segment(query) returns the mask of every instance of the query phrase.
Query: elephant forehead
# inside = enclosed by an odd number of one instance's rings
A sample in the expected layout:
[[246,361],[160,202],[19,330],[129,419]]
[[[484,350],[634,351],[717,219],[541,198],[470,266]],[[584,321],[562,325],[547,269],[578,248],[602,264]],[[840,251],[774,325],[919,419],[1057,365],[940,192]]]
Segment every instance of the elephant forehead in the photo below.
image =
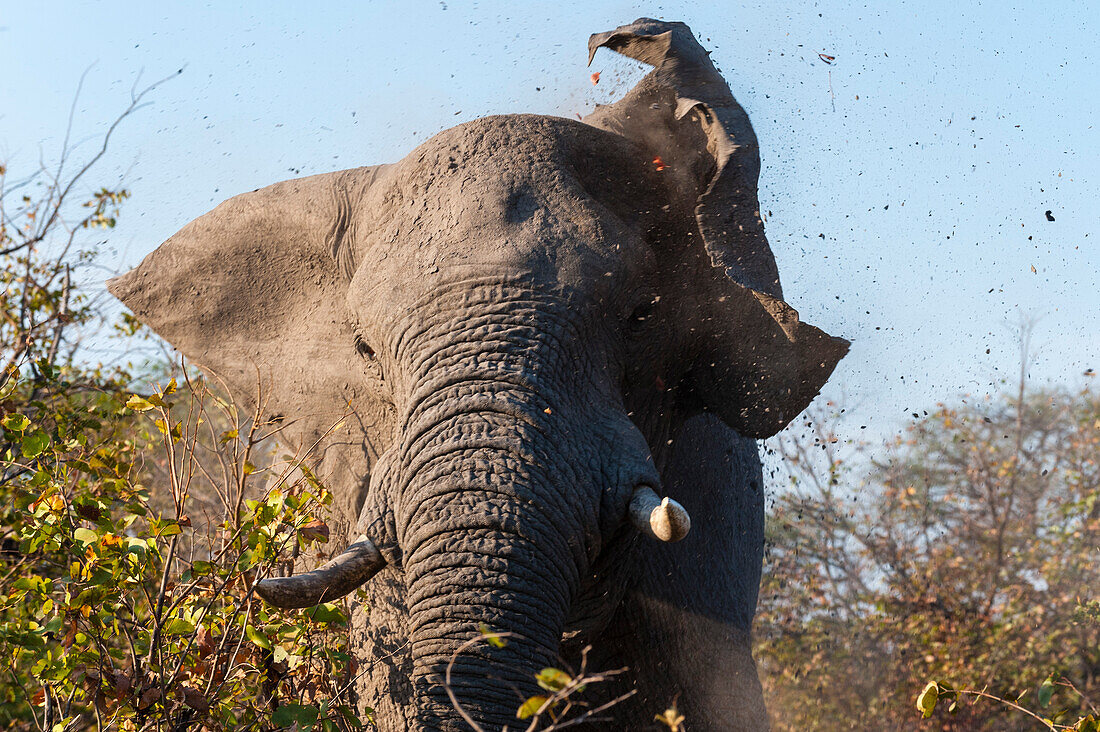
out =
[[382,268],[401,268],[403,277],[446,277],[453,267],[530,273],[543,282],[563,279],[574,283],[594,277],[617,276],[650,257],[647,235],[662,214],[663,188],[638,148],[622,138],[574,121],[530,115],[510,115],[481,119],[438,134],[399,163],[385,185],[373,190],[361,213],[363,233],[356,261],[390,262]]

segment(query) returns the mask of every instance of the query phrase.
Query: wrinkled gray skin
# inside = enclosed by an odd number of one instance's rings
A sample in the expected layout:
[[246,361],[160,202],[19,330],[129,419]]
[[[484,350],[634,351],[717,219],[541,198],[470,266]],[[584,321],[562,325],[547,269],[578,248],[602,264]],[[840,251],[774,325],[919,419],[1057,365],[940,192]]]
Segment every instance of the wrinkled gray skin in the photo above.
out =
[[[591,643],[594,668],[628,667],[639,694],[612,710],[606,729],[652,729],[654,715],[675,699],[693,730],[761,730],[768,726],[748,639],[761,570],[763,510],[761,468],[754,440],[780,430],[813,398],[848,345],[802,323],[785,303],[757,209],[758,150],[747,117],[685,25],[643,19],[590,40],[656,67],[627,97],[580,122],[547,116],[511,115],[480,119],[440,133],[394,165],[362,168],[289,181],[233,198],[186,227],[110,288],[145,322],[243,396],[254,396],[258,375],[267,408],[291,419],[299,444],[310,446],[346,413],[344,424],[320,442],[324,470],[338,499],[333,524],[349,537],[364,533],[382,552],[388,567],[366,585],[370,600],[354,620],[354,642],[361,659],[360,704],[373,707],[382,730],[467,729],[440,686],[448,660],[481,624],[523,635],[501,651],[478,647],[457,658],[452,686],[465,710],[487,730],[516,725],[515,710],[535,689],[531,674]],[[631,492],[642,483],[681,502],[694,518],[690,536],[675,545],[642,537],[626,518]]]

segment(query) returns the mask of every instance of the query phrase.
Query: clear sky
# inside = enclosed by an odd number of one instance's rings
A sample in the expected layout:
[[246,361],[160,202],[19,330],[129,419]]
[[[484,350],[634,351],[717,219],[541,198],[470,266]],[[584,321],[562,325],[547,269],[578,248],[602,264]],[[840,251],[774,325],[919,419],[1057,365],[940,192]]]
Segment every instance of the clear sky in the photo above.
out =
[[530,112],[571,116],[618,97],[643,74],[640,66],[601,50],[591,68],[604,74],[595,88],[585,67],[587,36],[645,16],[685,21],[697,32],[752,118],[762,145],[761,202],[788,299],[808,321],[855,341],[825,394],[843,398],[860,421],[881,435],[903,424],[909,413],[967,393],[983,395],[1018,368],[1014,327],[1021,314],[1038,317],[1034,379],[1079,385],[1087,368],[1100,369],[1099,231],[1100,143],[1093,121],[1100,119],[1100,4],[1085,2],[675,2],[522,2],[446,0],[357,2],[0,2],[0,157],[14,176],[58,155],[78,78],[91,65],[77,109],[73,135],[85,153],[127,101],[131,85],[185,70],[152,94],[152,104],[125,121],[94,185],[124,182],[133,193],[109,242],[118,251],[110,266],[127,269],[185,223],[232,195],[290,177],[395,160],[439,130],[489,113]]

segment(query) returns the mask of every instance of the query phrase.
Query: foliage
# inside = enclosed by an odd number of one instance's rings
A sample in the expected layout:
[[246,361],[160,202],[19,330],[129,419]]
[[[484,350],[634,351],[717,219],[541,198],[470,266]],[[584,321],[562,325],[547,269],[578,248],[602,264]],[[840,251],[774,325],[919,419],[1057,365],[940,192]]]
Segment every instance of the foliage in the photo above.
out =
[[[307,729],[320,719],[325,730],[359,725],[343,702],[353,666],[341,635],[325,631],[347,624],[346,609],[330,603],[299,613],[284,613],[265,606],[252,596],[252,583],[292,547],[304,548],[323,536],[314,512],[331,499],[305,466],[293,459],[260,461],[256,450],[276,427],[259,422],[210,435],[209,404],[221,411],[221,419],[237,421],[235,408],[192,381],[181,403],[173,405],[174,381],[147,396],[99,394],[78,404],[55,403],[51,422],[37,422],[13,411],[5,415],[5,462],[14,471],[2,490],[12,507],[4,526],[12,550],[4,555],[1,645],[14,678],[5,690],[9,717],[34,719],[42,729],[89,727],[149,730],[202,724],[211,729],[258,728],[282,721]],[[158,449],[167,467],[167,481],[155,489],[170,495],[173,511],[155,511],[142,476],[155,473],[142,464]],[[219,487],[221,514],[192,518],[192,488],[204,480]],[[229,481],[216,480],[198,458],[203,433],[220,447]],[[250,481],[267,482],[263,499],[247,499]]]
[[[542,669],[534,676],[537,686],[547,693],[530,696],[521,703],[516,712],[516,718],[525,723],[524,732],[551,732],[584,724],[594,724],[608,719],[599,715],[634,695],[636,691],[630,690],[610,700],[596,704],[584,700],[581,696],[588,687],[607,682],[625,673],[627,668],[596,673],[588,669],[588,656],[592,647],[582,649],[580,667],[575,673],[550,666]],[[452,670],[458,658],[472,648],[483,643],[491,648],[500,649],[506,647],[509,640],[522,637],[515,632],[493,632],[486,624],[480,624],[479,633],[461,645],[452,656],[445,673],[444,687],[453,706],[475,732],[485,732],[484,728],[468,715],[452,689]],[[674,706],[655,719],[676,732],[683,721]]]
[[[973,704],[976,699],[1017,701],[1022,690],[1040,688],[1049,675],[1066,678],[1076,691],[1058,699],[1060,719],[1086,717],[1100,685],[1100,625],[1088,616],[1100,572],[1096,557],[1100,512],[1100,398],[1086,387],[1076,394],[1053,388],[1026,394],[1021,384],[1017,394],[939,405],[857,471],[840,456],[843,447],[830,430],[840,413],[800,424],[813,439],[795,436],[779,442],[778,450],[792,471],[792,489],[778,496],[770,518],[768,551],[758,624],[760,661],[776,729],[913,729],[913,701],[929,679],[948,679],[960,685],[953,715],[939,715],[922,724],[930,728],[958,730],[1027,729],[1035,722],[1004,704]],[[866,446],[848,445],[850,453],[862,458]]]
[[[112,132],[152,88],[137,93],[107,133],[98,152],[72,173],[66,148],[59,163],[11,183],[6,166],[0,166],[0,253],[4,291],[0,316],[0,650],[0,726],[22,730],[132,729],[348,729],[362,726],[345,702],[355,671],[346,641],[347,608],[331,603],[299,612],[279,612],[255,600],[251,586],[261,576],[283,568],[304,550],[322,553],[328,529],[316,516],[331,499],[300,456],[279,456],[271,443],[279,429],[259,413],[246,416],[186,374],[149,393],[133,394],[131,372],[88,363],[79,356],[84,332],[100,318],[102,309],[81,287],[81,270],[94,262],[98,246],[86,243],[80,232],[113,227],[127,190],[102,188],[84,193],[82,179],[102,156]],[[136,331],[132,320],[120,330]]]

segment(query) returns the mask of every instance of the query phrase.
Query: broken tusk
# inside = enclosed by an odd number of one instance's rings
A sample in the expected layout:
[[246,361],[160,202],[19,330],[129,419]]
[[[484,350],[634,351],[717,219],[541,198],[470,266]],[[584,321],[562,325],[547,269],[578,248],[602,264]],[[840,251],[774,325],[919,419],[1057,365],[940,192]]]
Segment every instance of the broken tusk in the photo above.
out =
[[653,538],[666,542],[675,542],[681,540],[688,534],[691,524],[690,516],[682,505],[668,497],[660,498],[650,486],[642,485],[635,489],[629,508],[631,522],[641,532]]
[[282,608],[302,608],[309,607],[347,595],[376,575],[386,564],[377,548],[367,537],[362,536],[339,555],[317,569],[296,576],[264,579],[254,585],[257,594],[271,605]]

